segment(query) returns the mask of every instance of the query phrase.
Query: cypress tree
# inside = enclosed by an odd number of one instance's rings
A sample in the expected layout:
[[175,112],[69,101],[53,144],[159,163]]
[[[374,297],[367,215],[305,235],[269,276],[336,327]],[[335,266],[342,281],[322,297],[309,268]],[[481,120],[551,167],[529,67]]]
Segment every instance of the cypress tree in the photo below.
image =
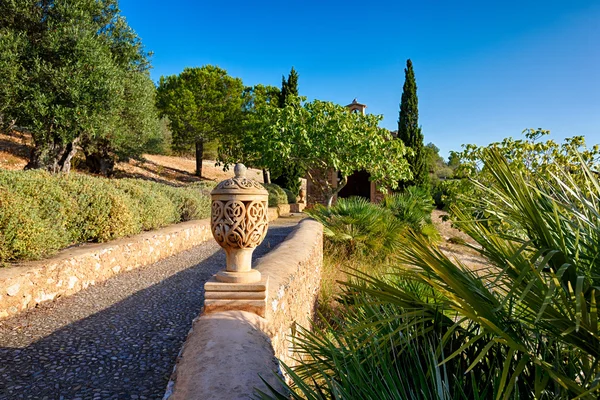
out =
[[[271,180],[280,186],[289,190],[295,195],[297,196],[299,192],[301,183],[300,180],[304,173],[297,165],[292,163],[281,167],[277,177]],[[289,97],[296,97],[299,95],[298,88],[298,74],[293,66],[287,78],[287,82],[284,76],[282,76],[282,85],[279,100],[279,107],[284,108]]]
[[298,75],[293,66],[290,72],[286,82],[285,76],[282,76],[282,85],[279,100],[279,107],[282,108],[285,106],[287,98],[290,96],[298,96]]
[[417,87],[412,62],[409,58],[405,70],[405,80],[401,99],[398,126],[398,137],[405,145],[413,150],[414,154],[407,157],[413,176],[412,181],[405,181],[400,183],[400,187],[403,188],[414,185],[423,187],[427,187],[429,180],[429,175],[427,159],[427,155],[424,148],[423,135],[418,124],[418,106]]

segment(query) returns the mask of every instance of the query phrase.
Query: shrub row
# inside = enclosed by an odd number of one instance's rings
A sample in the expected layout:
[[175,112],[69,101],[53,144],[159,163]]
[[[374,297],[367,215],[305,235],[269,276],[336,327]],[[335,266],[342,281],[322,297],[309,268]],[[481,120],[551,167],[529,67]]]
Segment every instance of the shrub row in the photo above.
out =
[[203,187],[196,186],[181,188],[148,181],[131,179],[113,180],[78,174],[62,175],[51,175],[42,171],[0,171],[0,262],[42,258],[72,244],[88,242],[102,242],[183,221],[208,217],[210,213],[210,200]]
[[288,204],[288,196],[285,191],[281,187],[276,184],[268,183],[262,184],[269,193],[268,204],[269,207],[276,207],[281,204]]

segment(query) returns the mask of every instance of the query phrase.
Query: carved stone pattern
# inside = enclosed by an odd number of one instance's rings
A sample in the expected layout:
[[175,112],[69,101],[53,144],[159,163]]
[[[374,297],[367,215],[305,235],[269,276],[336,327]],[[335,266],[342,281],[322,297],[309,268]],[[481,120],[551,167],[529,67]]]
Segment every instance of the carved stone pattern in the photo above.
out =
[[249,179],[243,178],[233,178],[220,182],[214,190],[221,189],[258,189],[265,190],[263,186],[259,183],[255,181]]
[[229,201],[213,201],[211,211],[211,227],[213,235],[215,239],[221,247],[248,248],[253,248],[258,246],[263,240],[267,232],[268,224],[267,201],[247,201],[231,200]]

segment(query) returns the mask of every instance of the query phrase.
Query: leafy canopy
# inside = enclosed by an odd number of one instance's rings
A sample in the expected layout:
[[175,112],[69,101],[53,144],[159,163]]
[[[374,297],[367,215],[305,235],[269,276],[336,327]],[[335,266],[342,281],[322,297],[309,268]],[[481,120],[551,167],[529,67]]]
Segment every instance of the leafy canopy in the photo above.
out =
[[[307,172],[311,180],[321,185],[321,189],[330,199],[345,185],[348,176],[357,170],[365,170],[371,174],[371,179],[383,186],[397,187],[397,180],[411,178],[407,162],[404,158],[405,148],[401,141],[394,140],[388,131],[378,127],[381,116],[353,114],[346,108],[333,103],[317,100],[301,104],[301,98],[289,99],[287,104],[281,108],[267,104],[257,107],[256,112],[253,116],[257,128],[242,136],[243,149],[252,149],[249,155],[260,157],[260,165],[273,170],[279,170],[288,163],[294,163]],[[329,182],[317,179],[315,173],[325,176],[331,170],[338,171],[341,179],[337,188]],[[237,161],[230,158],[227,162],[231,163]]]
[[230,77],[224,69],[211,65],[207,65],[199,68],[185,68],[182,73],[160,78],[158,89],[157,103],[161,116],[168,117],[170,128],[173,134],[173,143],[175,147],[182,149],[188,148],[199,141],[203,142],[217,138],[227,131],[228,125],[233,117],[238,116],[242,105],[242,98],[243,84],[239,78]]
[[[138,99],[152,97],[154,90],[147,72],[149,67],[148,54],[144,52],[141,41],[120,15],[116,0],[57,0],[35,3],[23,0],[0,1],[0,111],[5,126],[13,123],[20,128],[31,132],[36,147],[29,166],[68,171],[70,158],[66,152],[74,152],[73,144],[84,139],[89,145],[97,140],[105,140],[113,147],[120,147],[120,142],[112,139],[129,135],[126,141],[142,141],[140,136],[151,134],[157,130],[156,114],[145,106],[138,107]],[[131,114],[134,108],[142,109],[146,114],[125,123],[123,118]]]
[[526,139],[519,139],[507,138],[500,142],[493,143],[487,146],[465,145],[461,152],[452,152],[450,158],[456,166],[455,175],[456,179],[445,183],[449,194],[446,202],[450,204],[450,212],[454,209],[469,209],[476,215],[483,215],[483,210],[472,203],[471,199],[481,198],[482,193],[478,186],[474,184],[474,179],[484,184],[493,180],[492,173],[484,162],[485,153],[493,149],[502,155],[515,173],[521,173],[527,182],[534,182],[540,180],[550,180],[558,174],[568,172],[573,174],[573,179],[582,184],[585,180],[582,167],[584,165],[592,169],[597,169],[600,159],[600,146],[587,147],[583,136],[576,136],[565,139],[564,143],[560,144],[553,140],[542,140],[550,134],[549,130],[535,129],[528,129],[523,132]]

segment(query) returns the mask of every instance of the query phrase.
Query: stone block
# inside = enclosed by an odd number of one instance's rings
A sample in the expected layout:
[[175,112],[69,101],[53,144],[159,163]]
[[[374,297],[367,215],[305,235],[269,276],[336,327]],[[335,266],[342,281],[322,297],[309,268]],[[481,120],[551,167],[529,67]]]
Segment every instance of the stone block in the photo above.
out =
[[233,283],[223,282],[217,281],[214,275],[205,283],[205,292],[263,292],[267,291],[268,283],[268,277],[263,277],[260,282],[250,283]]
[[232,283],[220,282],[213,276],[210,280],[205,283],[205,289],[204,314],[216,312],[237,310],[242,311],[251,312],[265,318],[266,312],[266,304],[268,292],[268,278],[263,277],[260,282],[252,283]]

